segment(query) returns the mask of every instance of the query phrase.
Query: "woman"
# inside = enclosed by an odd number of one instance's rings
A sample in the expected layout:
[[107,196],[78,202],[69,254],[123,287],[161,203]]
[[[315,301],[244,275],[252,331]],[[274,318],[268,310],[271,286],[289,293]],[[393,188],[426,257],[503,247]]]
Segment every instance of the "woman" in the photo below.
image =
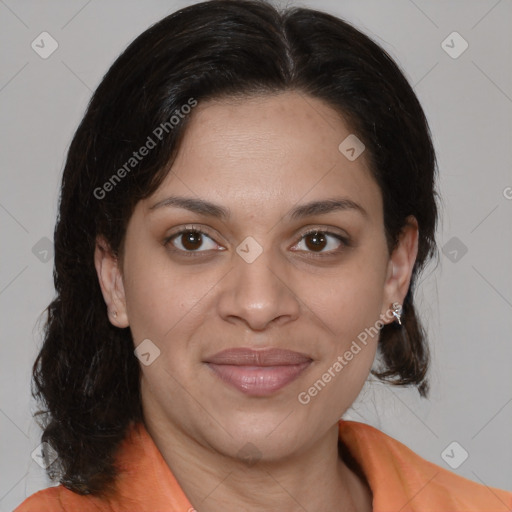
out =
[[34,367],[35,392],[41,401],[48,473],[62,484],[35,494],[18,507],[17,511],[232,511],[247,510],[426,511],[511,510],[512,494],[467,480],[427,461],[371,426],[339,419],[357,397],[370,372],[393,385],[415,385],[422,396],[427,396],[428,347],[414,308],[413,289],[420,270],[436,250],[435,155],[423,109],[397,66],[381,48],[344,21],[306,8],[279,11],[262,1],[215,0],[184,8],[148,29],[118,58],[97,89],[71,144],[64,173],[55,241],[55,299],[50,306],[44,344]]

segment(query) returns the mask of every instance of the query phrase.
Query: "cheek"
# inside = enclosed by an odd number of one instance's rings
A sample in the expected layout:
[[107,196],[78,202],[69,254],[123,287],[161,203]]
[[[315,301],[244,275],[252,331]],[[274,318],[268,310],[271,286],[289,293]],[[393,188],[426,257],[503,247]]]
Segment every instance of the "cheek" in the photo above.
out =
[[380,273],[369,272],[365,273],[366,279],[362,278],[360,273],[340,273],[339,278],[330,280],[327,291],[318,289],[313,298],[314,302],[311,309],[316,317],[320,318],[330,334],[330,343],[324,339],[320,362],[308,383],[309,387],[303,390],[302,398],[311,401],[310,405],[317,414],[325,416],[327,410],[333,421],[340,417],[351,405],[359,394],[371,370],[377,350],[379,335],[379,322],[382,300],[382,281]]
[[311,309],[341,341],[347,342],[357,336],[361,331],[374,325],[379,319],[383,300],[385,276],[385,265],[376,261],[365,263],[361,261],[342,268],[335,274],[321,279],[312,276],[303,290],[304,296],[308,298],[308,305]]
[[164,251],[152,257],[135,251],[125,263],[125,294],[131,333],[136,344],[147,337],[161,347],[168,345],[170,339],[182,339],[186,334],[198,322],[198,318],[206,316],[205,306],[217,280],[215,275],[194,270],[192,266],[179,269],[172,268]]

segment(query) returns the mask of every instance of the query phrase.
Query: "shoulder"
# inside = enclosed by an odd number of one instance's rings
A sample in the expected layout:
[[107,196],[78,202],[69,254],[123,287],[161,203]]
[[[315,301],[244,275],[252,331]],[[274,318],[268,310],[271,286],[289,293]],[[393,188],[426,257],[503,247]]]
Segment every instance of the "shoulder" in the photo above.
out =
[[142,423],[135,423],[129,430],[118,450],[115,459],[116,473],[114,485],[104,488],[100,494],[82,494],[72,491],[61,484],[35,493],[27,497],[13,512],[115,512],[126,511],[149,512],[169,510],[191,510],[189,502],[155,444]]
[[464,511],[507,512],[512,511],[512,493],[482,484],[468,479],[423,458],[402,443],[372,426],[357,422],[341,420],[340,425],[340,438],[357,462],[364,473],[373,492],[375,504],[385,507],[402,507],[407,503],[408,510],[425,512],[429,511],[450,510],[454,512]]
[[63,490],[71,492],[59,485],[56,487],[52,487],[36,492],[24,500],[18,507],[14,509],[14,512],[63,512],[66,510],[61,499]]
[[92,495],[82,495],[68,489],[62,485],[59,485],[41,490],[27,497],[13,512],[110,512],[117,508],[108,500],[102,500]]

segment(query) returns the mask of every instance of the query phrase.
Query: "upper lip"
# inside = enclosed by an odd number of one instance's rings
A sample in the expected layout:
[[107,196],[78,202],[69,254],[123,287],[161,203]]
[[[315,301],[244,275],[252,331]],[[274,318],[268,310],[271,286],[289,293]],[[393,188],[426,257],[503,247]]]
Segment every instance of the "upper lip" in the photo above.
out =
[[275,366],[296,365],[311,361],[311,358],[301,353],[289,350],[272,348],[268,349],[261,349],[257,350],[246,348],[234,348],[221,351],[206,359],[205,362],[214,364],[225,365],[248,366],[259,366],[263,367],[270,366]]

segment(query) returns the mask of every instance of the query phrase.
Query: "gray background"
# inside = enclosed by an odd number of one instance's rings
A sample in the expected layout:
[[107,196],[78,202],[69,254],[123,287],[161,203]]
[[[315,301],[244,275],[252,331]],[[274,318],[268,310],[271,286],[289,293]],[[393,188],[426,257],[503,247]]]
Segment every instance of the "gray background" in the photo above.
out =
[[[396,438],[427,459],[451,470],[441,455],[449,444],[456,440],[470,455],[454,472],[476,481],[512,490],[512,371],[512,314],[512,233],[510,220],[512,211],[511,137],[512,101],[511,39],[512,1],[496,0],[438,2],[431,0],[364,1],[313,0],[299,2],[344,17],[376,40],[398,60],[419,96],[430,122],[439,158],[442,223],[439,230],[440,262],[428,268],[417,296],[430,337],[433,359],[431,374],[432,392],[429,400],[420,399],[415,390],[396,388],[369,381],[346,418],[367,422]],[[162,0],[142,1],[28,1],[0,0],[0,56],[1,162],[0,215],[1,233],[0,307],[2,324],[0,399],[0,511],[10,510],[28,495],[48,485],[42,469],[30,458],[41,434],[31,417],[30,372],[41,339],[39,317],[53,296],[51,241],[54,227],[60,178],[67,149],[91,94],[114,59],[133,38],[168,13],[193,2]],[[44,30],[50,33],[60,46],[49,58],[43,60],[30,46]],[[470,44],[458,58],[451,58],[441,44],[455,30]],[[461,41],[447,39],[452,52],[462,50]],[[462,452],[457,446],[450,458],[457,461]]]

